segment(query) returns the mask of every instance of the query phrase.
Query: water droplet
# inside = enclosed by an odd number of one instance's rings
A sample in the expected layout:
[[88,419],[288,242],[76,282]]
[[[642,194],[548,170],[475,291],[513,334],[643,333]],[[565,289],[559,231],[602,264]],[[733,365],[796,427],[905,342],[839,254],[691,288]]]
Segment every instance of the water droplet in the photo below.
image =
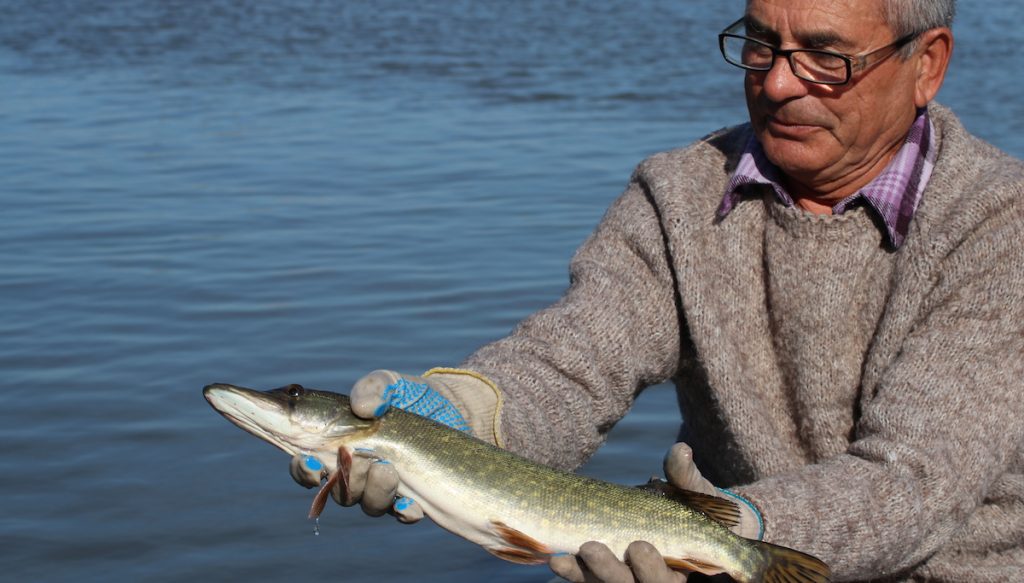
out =
[[314,533],[315,537],[320,535],[319,522],[319,518],[316,518],[315,521],[314,529]]

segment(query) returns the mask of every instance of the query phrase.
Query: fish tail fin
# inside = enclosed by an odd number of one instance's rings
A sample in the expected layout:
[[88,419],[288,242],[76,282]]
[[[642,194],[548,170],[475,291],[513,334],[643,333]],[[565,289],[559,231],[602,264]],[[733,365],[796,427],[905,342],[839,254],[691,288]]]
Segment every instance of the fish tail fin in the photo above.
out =
[[760,543],[760,548],[765,559],[760,581],[767,583],[829,583],[831,574],[829,567],[822,561],[810,555],[788,548],[767,543]]

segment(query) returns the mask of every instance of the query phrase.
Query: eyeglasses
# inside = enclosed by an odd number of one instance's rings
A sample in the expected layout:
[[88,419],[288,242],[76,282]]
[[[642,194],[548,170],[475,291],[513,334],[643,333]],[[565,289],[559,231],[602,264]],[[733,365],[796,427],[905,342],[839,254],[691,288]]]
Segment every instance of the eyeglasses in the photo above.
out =
[[799,78],[810,82],[827,85],[843,85],[850,81],[854,71],[862,71],[881,62],[917,37],[918,33],[909,34],[890,44],[860,55],[846,55],[831,51],[815,49],[798,49],[784,50],[762,41],[738,34],[745,24],[745,18],[741,18],[718,34],[720,49],[726,61],[735,66],[751,71],[770,71],[779,55],[786,58],[794,75]]

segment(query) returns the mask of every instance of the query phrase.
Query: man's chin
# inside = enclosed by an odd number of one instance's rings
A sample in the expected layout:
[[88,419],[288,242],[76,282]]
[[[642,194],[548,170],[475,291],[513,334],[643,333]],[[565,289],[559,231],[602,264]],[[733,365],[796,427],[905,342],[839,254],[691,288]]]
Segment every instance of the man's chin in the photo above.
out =
[[819,174],[823,169],[823,161],[827,159],[823,148],[813,140],[806,140],[774,137],[769,133],[759,139],[767,158],[787,176],[794,178]]

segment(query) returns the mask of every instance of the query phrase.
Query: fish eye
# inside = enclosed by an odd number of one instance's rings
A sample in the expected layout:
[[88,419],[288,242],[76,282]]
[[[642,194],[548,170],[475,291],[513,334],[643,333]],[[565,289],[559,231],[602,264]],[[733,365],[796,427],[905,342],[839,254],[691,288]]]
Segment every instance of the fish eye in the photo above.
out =
[[298,384],[291,384],[283,388],[290,398],[297,398],[303,395],[305,391],[304,387]]

